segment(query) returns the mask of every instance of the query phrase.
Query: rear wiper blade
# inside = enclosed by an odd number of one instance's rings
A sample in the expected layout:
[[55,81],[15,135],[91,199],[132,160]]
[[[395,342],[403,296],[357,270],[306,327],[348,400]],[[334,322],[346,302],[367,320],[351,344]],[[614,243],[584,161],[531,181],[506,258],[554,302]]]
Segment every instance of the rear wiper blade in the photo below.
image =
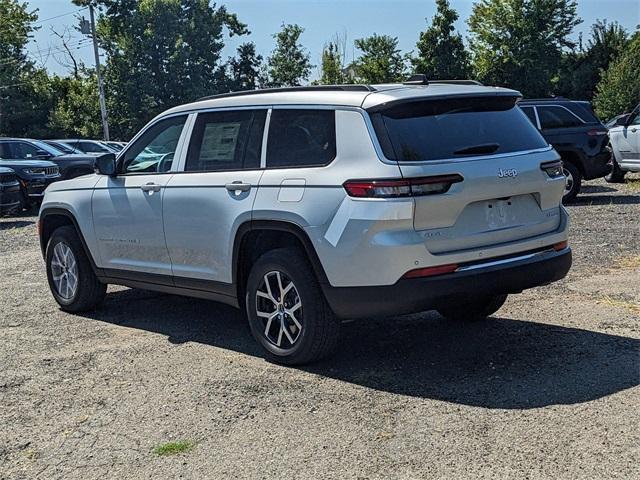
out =
[[465,147],[452,152],[457,155],[478,154],[490,154],[496,151],[501,145],[497,143],[485,143],[487,144],[482,144]]

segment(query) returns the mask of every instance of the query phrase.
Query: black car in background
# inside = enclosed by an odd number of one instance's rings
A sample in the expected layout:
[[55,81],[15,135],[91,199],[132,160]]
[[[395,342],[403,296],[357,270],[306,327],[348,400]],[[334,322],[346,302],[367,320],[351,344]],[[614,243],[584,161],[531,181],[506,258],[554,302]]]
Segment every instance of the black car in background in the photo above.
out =
[[67,154],[60,150],[44,142],[39,140],[16,138],[0,138],[0,158],[15,160],[47,160],[52,162],[58,166],[62,179],[70,179],[82,175],[94,173],[95,156],[85,154],[81,155],[73,154]]
[[531,121],[540,131],[544,137],[556,150],[562,158],[564,166],[564,171],[567,181],[563,201],[567,202],[573,200],[580,192],[582,180],[590,180],[606,176],[610,171],[611,150],[608,146],[609,141],[607,129],[594,113],[590,103],[585,101],[575,101],[559,97],[548,99],[522,99],[518,104]]
[[61,151],[66,154],[79,154],[81,155],[85,153],[80,150],[72,147],[61,142],[50,140],[41,140],[45,143]]
[[4,215],[12,213],[18,209],[20,205],[21,193],[17,175],[12,169],[4,167],[0,167],[0,215]]
[[4,159],[0,158],[0,168],[7,168],[12,170],[18,178],[20,194],[20,206],[23,210],[34,204],[39,204],[42,200],[46,187],[51,183],[61,179],[58,166],[52,162],[40,160],[22,160]]

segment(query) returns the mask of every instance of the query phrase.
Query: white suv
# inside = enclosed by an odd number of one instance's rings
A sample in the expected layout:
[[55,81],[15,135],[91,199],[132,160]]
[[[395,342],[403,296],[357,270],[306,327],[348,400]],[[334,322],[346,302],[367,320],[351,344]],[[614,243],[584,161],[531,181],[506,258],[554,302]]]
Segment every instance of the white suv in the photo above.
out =
[[64,310],[75,312],[97,307],[110,283],[216,300],[245,309],[253,333],[269,358],[288,364],[306,363],[327,354],[338,340],[340,319],[392,315],[436,309],[448,319],[482,319],[498,310],[508,294],[562,279],[571,266],[571,252],[567,244],[567,215],[561,203],[565,182],[559,157],[515,104],[521,94],[512,90],[482,86],[470,81],[427,82],[420,77],[404,84],[286,88],[219,95],[168,110],[151,121],[116,158],[110,154],[97,158],[98,174],[56,183],[47,189],[38,222],[52,295]]

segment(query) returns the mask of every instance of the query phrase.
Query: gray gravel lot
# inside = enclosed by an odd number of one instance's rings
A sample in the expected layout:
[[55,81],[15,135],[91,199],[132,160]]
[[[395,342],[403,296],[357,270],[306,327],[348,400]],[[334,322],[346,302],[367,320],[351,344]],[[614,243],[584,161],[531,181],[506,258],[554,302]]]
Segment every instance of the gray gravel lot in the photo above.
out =
[[[327,361],[301,369],[282,367],[263,360],[237,310],[206,301],[112,287],[103,308],[87,315],[61,313],[49,293],[32,216],[0,218],[0,479],[216,478],[640,478],[640,175],[630,182],[619,187],[599,181],[587,183],[579,202],[571,206],[574,267],[565,281],[511,297],[495,317],[479,325],[450,324],[435,313],[346,323],[338,351]],[[170,441],[193,441],[191,450],[161,457],[153,449]]]

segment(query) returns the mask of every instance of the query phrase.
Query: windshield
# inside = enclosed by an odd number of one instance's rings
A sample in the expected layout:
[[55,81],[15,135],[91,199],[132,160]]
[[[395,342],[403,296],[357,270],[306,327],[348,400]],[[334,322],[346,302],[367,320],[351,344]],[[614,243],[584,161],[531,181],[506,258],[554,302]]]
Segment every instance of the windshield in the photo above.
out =
[[33,140],[32,143],[41,149],[54,156],[58,156],[66,154],[65,153],[65,152],[42,141],[38,140]]
[[488,155],[530,150],[547,147],[548,144],[522,111],[515,104],[516,97],[478,97],[476,98],[456,98],[418,101],[397,105],[373,114],[372,119],[374,127],[386,157],[400,161],[418,161],[463,158],[473,156]]

